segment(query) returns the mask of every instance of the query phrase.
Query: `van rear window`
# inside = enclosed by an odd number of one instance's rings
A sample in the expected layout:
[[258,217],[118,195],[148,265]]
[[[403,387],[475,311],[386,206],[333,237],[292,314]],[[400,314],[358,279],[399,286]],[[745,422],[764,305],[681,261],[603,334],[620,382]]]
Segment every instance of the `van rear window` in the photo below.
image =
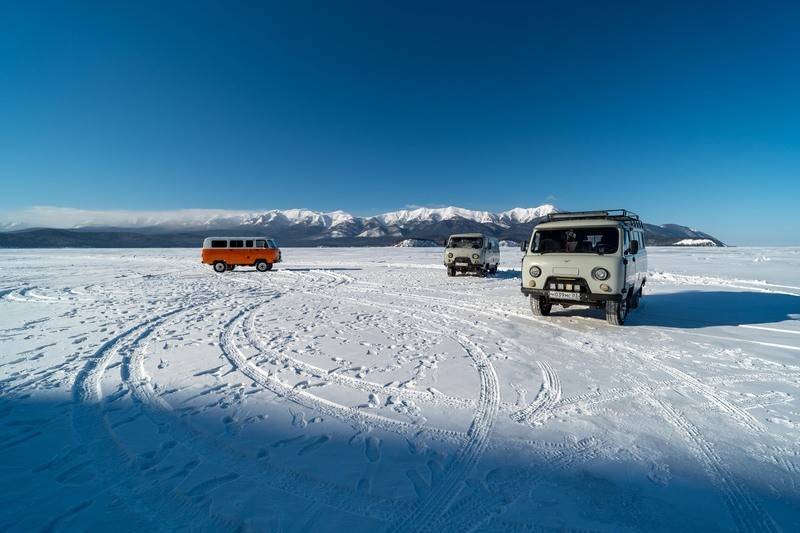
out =
[[227,246],[227,241],[225,240],[212,240],[211,243],[211,248],[226,248]]

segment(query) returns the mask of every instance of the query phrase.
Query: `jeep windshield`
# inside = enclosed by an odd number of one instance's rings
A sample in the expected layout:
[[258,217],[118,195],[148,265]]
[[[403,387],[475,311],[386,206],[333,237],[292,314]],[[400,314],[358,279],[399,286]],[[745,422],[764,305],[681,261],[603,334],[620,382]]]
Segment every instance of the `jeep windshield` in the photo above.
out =
[[536,230],[531,248],[534,253],[576,253],[609,254],[617,253],[619,239],[619,230],[615,227],[587,228]]
[[483,238],[479,237],[460,237],[456,238],[451,238],[448,243],[448,248],[471,248],[478,249],[482,248],[483,244]]

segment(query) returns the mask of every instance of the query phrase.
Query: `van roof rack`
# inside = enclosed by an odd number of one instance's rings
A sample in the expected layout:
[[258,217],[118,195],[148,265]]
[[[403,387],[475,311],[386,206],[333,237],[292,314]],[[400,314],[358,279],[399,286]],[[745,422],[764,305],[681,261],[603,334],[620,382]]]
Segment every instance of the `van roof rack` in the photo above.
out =
[[639,216],[631,211],[623,209],[618,209],[614,210],[583,211],[573,212],[569,212],[551,213],[546,216],[546,222],[582,219],[604,219],[631,222],[636,226],[642,226]]

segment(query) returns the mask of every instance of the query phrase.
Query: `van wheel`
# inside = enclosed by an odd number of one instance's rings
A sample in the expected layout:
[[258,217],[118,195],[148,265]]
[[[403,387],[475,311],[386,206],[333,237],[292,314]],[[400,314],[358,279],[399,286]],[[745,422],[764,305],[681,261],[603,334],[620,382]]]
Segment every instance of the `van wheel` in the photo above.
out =
[[451,267],[447,267],[447,275],[451,277],[455,276],[456,272],[455,273],[455,268]]
[[552,309],[552,303],[540,296],[530,296],[530,302],[531,310],[535,316],[548,316]]
[[256,269],[260,272],[265,272],[271,269],[271,264],[263,260],[258,260],[255,265]]
[[498,269],[498,264],[496,264],[491,267],[490,272],[493,276],[494,275],[497,273]]
[[235,269],[235,265],[227,265],[227,270],[229,271],[233,271]]
[[627,317],[629,304],[627,298],[617,301],[608,300],[606,303],[606,319],[610,324],[620,326],[624,324]]
[[642,298],[643,294],[643,287],[641,287],[632,297],[630,307],[632,309],[636,309],[639,307],[640,299]]
[[213,263],[213,267],[214,271],[218,273],[222,273],[226,271],[227,267],[226,263],[222,261],[217,261]]
[[487,276],[487,268],[479,268],[477,272],[479,277],[484,278]]

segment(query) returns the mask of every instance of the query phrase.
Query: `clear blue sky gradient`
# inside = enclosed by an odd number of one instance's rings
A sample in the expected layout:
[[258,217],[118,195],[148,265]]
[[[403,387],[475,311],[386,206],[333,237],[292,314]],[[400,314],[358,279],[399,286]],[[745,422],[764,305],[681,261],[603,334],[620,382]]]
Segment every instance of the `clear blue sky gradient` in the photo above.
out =
[[299,208],[370,215],[416,206],[454,206],[495,212],[550,203],[567,210],[628,207],[648,222],[685,224],[733,244],[800,244],[800,2],[469,2],[309,1],[287,2],[96,2],[3,2],[0,8],[0,212],[45,205],[97,210],[230,209],[248,211]]

